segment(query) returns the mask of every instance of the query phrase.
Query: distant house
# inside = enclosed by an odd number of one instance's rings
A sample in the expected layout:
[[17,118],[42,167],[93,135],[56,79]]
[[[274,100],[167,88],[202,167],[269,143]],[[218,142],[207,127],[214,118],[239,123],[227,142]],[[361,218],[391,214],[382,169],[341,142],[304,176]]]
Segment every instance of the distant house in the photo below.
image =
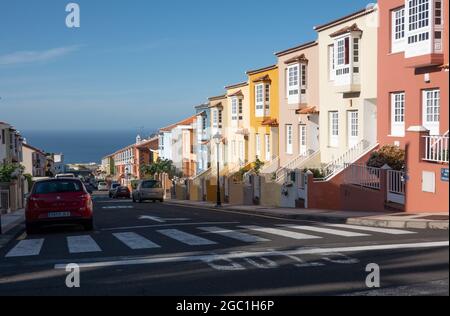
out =
[[46,177],[47,157],[43,151],[28,144],[24,143],[23,146],[23,165],[25,169],[24,173],[31,175],[34,177]]

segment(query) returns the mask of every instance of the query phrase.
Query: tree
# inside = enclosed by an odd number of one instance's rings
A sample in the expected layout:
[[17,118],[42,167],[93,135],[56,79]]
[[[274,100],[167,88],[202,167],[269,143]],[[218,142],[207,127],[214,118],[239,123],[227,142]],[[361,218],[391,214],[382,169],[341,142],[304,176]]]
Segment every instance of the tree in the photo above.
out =
[[163,174],[165,173],[169,175],[169,177],[173,177],[176,173],[176,169],[174,166],[172,161],[170,160],[158,158],[159,159],[155,162],[149,165],[145,165],[141,167],[141,171],[144,176],[145,177],[149,177],[147,176],[153,177],[157,175]]
[[25,169],[22,165],[13,163],[14,164],[6,164],[0,165],[0,182],[11,182],[11,180],[16,179],[17,179],[20,174],[22,174]]

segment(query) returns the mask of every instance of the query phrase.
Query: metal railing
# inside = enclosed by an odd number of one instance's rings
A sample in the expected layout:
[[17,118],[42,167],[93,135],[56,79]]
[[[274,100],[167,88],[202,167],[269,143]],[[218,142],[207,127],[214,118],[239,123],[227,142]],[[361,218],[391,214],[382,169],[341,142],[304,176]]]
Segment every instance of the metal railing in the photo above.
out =
[[405,178],[406,174],[400,171],[388,170],[387,173],[387,182],[388,186],[387,190],[388,198],[388,202],[392,202],[404,205],[405,203],[405,195],[406,191]]
[[431,162],[440,163],[449,163],[449,131],[447,133],[441,136],[424,136],[425,142],[425,156],[423,160]]
[[377,190],[381,190],[381,183],[380,179],[381,173],[381,169],[377,168],[368,167],[363,165],[351,164],[347,164],[346,167],[344,177],[344,183],[347,184],[356,185],[361,187],[366,188]]
[[349,149],[339,157],[324,167],[325,178],[322,180],[327,180],[337,174],[345,168],[346,164],[349,164],[355,161],[369,149],[370,143],[366,140],[362,140],[353,147]]
[[265,165],[261,171],[262,174],[265,174],[275,172],[279,169],[280,165],[280,158],[278,157],[275,158],[270,161],[270,162]]
[[296,157],[290,161],[276,172],[276,182],[282,182],[286,179],[288,171],[294,170],[300,168],[305,161],[316,155],[319,151],[314,152],[313,150],[309,150],[305,153],[303,153]]

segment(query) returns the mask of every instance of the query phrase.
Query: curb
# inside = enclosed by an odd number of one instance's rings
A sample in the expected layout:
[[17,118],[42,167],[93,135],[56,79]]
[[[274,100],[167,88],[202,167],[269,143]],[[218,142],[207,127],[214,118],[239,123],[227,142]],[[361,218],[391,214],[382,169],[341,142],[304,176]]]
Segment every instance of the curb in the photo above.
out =
[[[411,221],[391,220],[387,220],[364,218],[348,218],[344,217],[328,216],[309,214],[274,214],[270,212],[260,211],[250,211],[246,209],[223,207],[219,210],[240,212],[251,215],[260,215],[283,219],[290,219],[322,222],[336,224],[344,224],[383,228],[412,229],[449,230],[449,221]],[[166,201],[166,204],[171,205],[191,208],[204,209],[216,211],[219,209],[207,206],[186,204]]]

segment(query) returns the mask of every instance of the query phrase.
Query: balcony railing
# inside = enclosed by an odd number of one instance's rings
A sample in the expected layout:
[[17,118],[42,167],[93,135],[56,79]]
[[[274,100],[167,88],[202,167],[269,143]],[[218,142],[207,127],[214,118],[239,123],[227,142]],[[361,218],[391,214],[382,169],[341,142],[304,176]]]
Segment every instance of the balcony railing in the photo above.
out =
[[449,164],[449,131],[445,135],[441,136],[424,136],[425,144],[425,156],[423,160],[436,163],[444,163]]
[[345,175],[345,183],[355,185],[362,187],[376,190],[380,190],[381,186],[380,179],[381,173],[381,169],[377,168],[373,168],[362,165],[354,164],[346,164]]

